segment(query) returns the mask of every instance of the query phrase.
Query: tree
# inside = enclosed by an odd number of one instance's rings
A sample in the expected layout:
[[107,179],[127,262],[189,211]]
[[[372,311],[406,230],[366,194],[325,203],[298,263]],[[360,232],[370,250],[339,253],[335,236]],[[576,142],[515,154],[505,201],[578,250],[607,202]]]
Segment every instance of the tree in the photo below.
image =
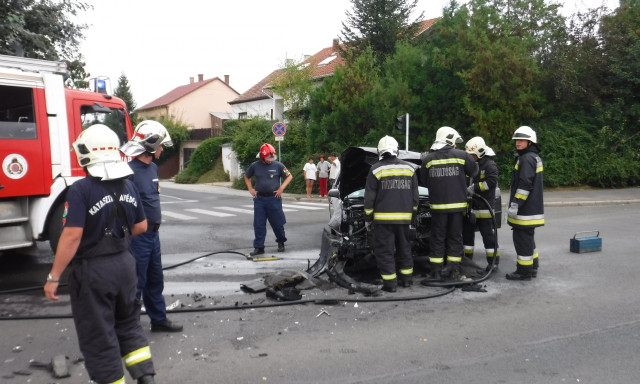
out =
[[84,11],[92,7],[83,1],[67,0],[5,0],[0,3],[0,54],[4,54],[49,60],[74,59],[80,42],[83,37],[82,31],[86,28],[86,24],[75,24],[72,20],[80,11]]
[[69,78],[65,82],[65,86],[69,88],[80,89],[89,89],[89,84],[88,77],[91,75],[85,72],[85,64],[82,60],[82,55],[78,54],[76,59],[70,60],[66,60],[67,66],[69,73]]
[[415,36],[423,19],[423,12],[414,21],[410,21],[411,14],[417,5],[417,0],[352,0],[353,8],[353,13],[346,11],[347,21],[342,23],[342,35],[346,49],[341,53],[345,54],[347,49],[354,51],[354,58],[358,58],[369,46],[373,51],[379,67],[386,58],[395,52],[397,42],[405,40],[409,40]]
[[127,109],[131,115],[133,114],[136,107],[136,103],[133,96],[129,86],[128,79],[124,73],[121,73],[120,77],[119,77],[117,86],[114,92],[114,96],[121,98],[125,102]]

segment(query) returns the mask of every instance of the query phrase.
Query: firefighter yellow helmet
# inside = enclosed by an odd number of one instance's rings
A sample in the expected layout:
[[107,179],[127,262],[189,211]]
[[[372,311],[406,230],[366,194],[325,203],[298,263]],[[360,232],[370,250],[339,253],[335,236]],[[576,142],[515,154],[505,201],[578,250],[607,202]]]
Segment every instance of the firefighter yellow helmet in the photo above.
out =
[[436,134],[436,142],[438,142],[453,146],[456,144],[462,143],[463,141],[461,137],[456,130],[452,128],[447,126],[442,126],[444,127],[439,128]]
[[485,143],[482,137],[474,137],[466,143],[465,148],[466,152],[470,154],[475,154],[479,158],[481,158],[488,154],[488,148]]
[[169,147],[173,145],[169,134],[166,128],[161,124],[153,120],[145,120],[138,124],[134,131],[132,139],[124,145],[122,146],[121,151],[128,156],[134,157],[145,152],[155,153],[160,146],[163,145]]
[[73,144],[79,165],[86,168],[88,173],[92,176],[105,180],[119,179],[130,175],[133,173],[127,163],[123,161],[119,149],[120,142],[116,133],[107,126],[102,124],[96,124],[91,126],[82,132]]
[[385,153],[387,153],[393,156],[398,156],[398,142],[392,137],[387,135],[380,139],[377,148],[379,157],[382,158]]
[[515,140],[528,140],[532,142],[533,143],[537,143],[537,136],[535,131],[531,128],[527,126],[520,126],[514,133],[512,139]]

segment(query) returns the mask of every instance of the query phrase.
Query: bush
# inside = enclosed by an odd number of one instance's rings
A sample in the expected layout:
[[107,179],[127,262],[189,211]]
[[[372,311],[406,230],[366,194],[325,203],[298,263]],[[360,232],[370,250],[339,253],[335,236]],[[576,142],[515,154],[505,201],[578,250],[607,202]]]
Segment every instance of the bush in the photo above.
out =
[[229,141],[229,139],[224,137],[215,137],[204,140],[196,149],[191,157],[188,167],[177,175],[175,179],[176,183],[192,184],[197,182],[200,176],[212,169],[215,159],[221,155],[221,145]]

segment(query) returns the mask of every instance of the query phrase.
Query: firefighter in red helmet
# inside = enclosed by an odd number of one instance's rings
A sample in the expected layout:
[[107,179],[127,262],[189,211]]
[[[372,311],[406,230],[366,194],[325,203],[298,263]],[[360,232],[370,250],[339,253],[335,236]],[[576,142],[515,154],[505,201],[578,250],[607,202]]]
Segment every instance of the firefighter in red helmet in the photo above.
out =
[[[268,220],[276,237],[276,241],[278,245],[277,252],[284,252],[285,248],[284,244],[287,240],[285,234],[284,225],[286,221],[282,206],[281,196],[283,192],[292,179],[292,175],[282,162],[276,161],[277,156],[274,147],[270,144],[266,143],[261,146],[259,154],[260,160],[251,164],[244,174],[244,179],[250,193],[254,198],[254,239],[253,244],[254,250],[249,254],[253,256],[264,254],[264,245],[266,234],[266,221]],[[252,183],[251,177],[255,177],[255,187]]]

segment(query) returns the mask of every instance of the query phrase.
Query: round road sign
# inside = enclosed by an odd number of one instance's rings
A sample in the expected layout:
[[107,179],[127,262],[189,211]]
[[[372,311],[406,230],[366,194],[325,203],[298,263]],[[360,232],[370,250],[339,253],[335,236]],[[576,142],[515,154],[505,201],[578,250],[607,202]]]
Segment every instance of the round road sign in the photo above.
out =
[[275,136],[283,136],[286,132],[286,128],[285,124],[281,122],[278,122],[273,125],[272,130]]

